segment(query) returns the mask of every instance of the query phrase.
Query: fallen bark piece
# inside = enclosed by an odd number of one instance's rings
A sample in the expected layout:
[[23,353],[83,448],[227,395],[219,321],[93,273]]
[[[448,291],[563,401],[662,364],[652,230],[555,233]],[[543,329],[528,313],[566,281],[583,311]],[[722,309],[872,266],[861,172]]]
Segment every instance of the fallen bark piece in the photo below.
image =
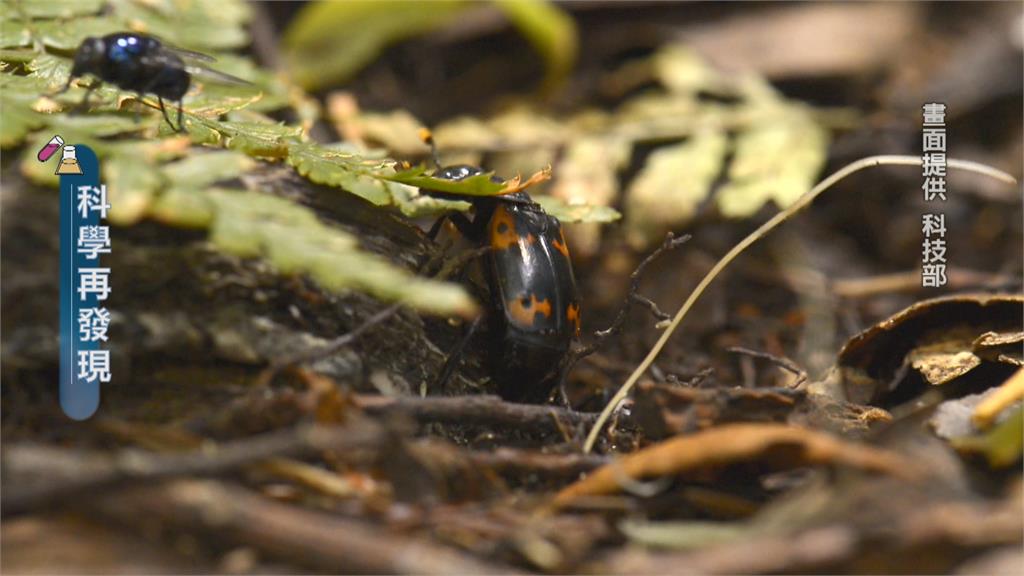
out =
[[645,381],[638,384],[633,414],[649,439],[660,439],[710,428],[716,425],[731,422],[784,422],[804,398],[804,391],[781,388],[709,388],[705,389],[676,387]]
[[678,437],[650,446],[602,467],[589,476],[565,488],[555,496],[552,505],[556,508],[564,507],[580,497],[611,494],[620,491],[622,478],[635,479],[670,476],[694,470],[747,462],[760,462],[779,470],[817,464],[835,464],[906,477],[913,476],[911,468],[897,453],[844,441],[826,434],[802,428],[778,424],[732,424],[714,428],[688,436]]

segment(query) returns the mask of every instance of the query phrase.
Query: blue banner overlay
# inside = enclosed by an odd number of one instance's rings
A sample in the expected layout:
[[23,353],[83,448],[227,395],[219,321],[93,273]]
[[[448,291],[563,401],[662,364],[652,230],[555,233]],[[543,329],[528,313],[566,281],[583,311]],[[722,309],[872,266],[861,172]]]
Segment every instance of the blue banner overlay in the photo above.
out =
[[87,146],[77,145],[72,148],[81,173],[60,173],[60,401],[63,411],[71,418],[78,420],[87,419],[95,413],[99,405],[101,383],[110,381],[109,350],[103,350],[109,317],[104,303],[109,294],[109,269],[102,265],[100,255],[110,253],[109,229],[104,223],[108,207],[105,187],[101,186],[99,166],[95,153]]

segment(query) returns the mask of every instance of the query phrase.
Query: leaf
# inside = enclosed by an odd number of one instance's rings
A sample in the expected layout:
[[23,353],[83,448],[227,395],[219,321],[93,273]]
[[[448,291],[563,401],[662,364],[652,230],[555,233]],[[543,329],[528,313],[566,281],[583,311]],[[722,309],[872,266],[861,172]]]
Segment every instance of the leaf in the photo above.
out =
[[256,162],[244,154],[232,151],[214,151],[206,153],[196,153],[182,160],[163,166],[162,170],[165,178],[171,185],[186,188],[201,188],[222,181],[236,178],[257,166]]
[[293,144],[288,151],[287,161],[303,176],[317,183],[342,188],[365,199],[376,205],[391,205],[392,197],[386,183],[365,174],[370,171],[372,166],[382,167],[381,163],[376,162],[369,165],[363,164],[362,158],[351,153],[333,151],[327,148],[310,144]]
[[397,205],[402,213],[408,217],[433,216],[444,212],[455,211],[463,212],[471,209],[471,204],[465,201],[440,199],[420,193],[418,188],[411,186],[394,182],[389,182],[389,188],[393,202]]
[[[142,117],[137,122],[131,114],[116,114],[96,113],[87,115],[63,114],[53,114],[50,118],[50,124],[60,133],[65,133],[83,143],[97,138],[106,138],[153,130],[159,121],[154,117]],[[90,141],[89,145],[96,149],[97,143]],[[104,148],[101,143],[97,147]]]
[[263,256],[283,274],[307,273],[323,287],[336,291],[359,289],[383,299],[403,302],[420,310],[443,314],[455,313],[470,317],[477,310],[474,303],[461,286],[417,277],[376,256],[360,251],[356,239],[343,231],[328,226],[318,220],[312,211],[283,199],[261,194],[224,190],[209,193],[217,210],[211,232],[211,242],[224,251],[244,257]]
[[503,191],[506,187],[504,183],[492,181],[493,173],[484,173],[472,176],[458,181],[436,178],[426,174],[425,168],[414,168],[396,173],[386,177],[390,180],[414,186],[426,190],[470,196],[492,196]]
[[699,54],[692,49],[684,45],[672,44],[661,49],[654,56],[652,60],[654,75],[665,88],[670,92],[687,95],[695,95],[700,92],[721,93],[724,80]]
[[[269,124],[261,122],[240,122],[211,120],[189,114],[189,130],[196,123],[218,134],[216,140],[229,149],[241,151],[251,156],[270,158],[284,158],[288,155],[290,146],[298,141],[302,133],[301,127],[281,124]],[[200,131],[191,137],[205,141],[212,136],[209,132]],[[161,129],[167,128],[165,123]]]
[[971,351],[970,347],[976,335],[972,331],[954,330],[929,339],[915,348],[907,355],[905,362],[920,372],[931,385],[942,385],[959,377],[981,365],[982,360]]
[[727,150],[727,138],[721,131],[708,130],[694,134],[692,138],[680,144],[660,148],[651,153],[644,167],[630,185],[625,205],[627,239],[638,250],[661,240],[666,232],[688,221],[695,213],[698,205],[707,197],[711,185],[720,174]]
[[573,504],[577,498],[617,493],[621,488],[621,478],[638,479],[673,476],[699,470],[718,470],[730,464],[759,463],[775,471],[816,464],[834,464],[905,477],[913,476],[912,470],[898,454],[877,448],[844,441],[824,433],[781,424],[731,424],[715,427],[692,435],[671,438],[620,458],[561,490],[551,504],[557,509]]
[[73,2],[54,0],[5,0],[0,4],[6,17],[16,16],[20,18],[45,18],[70,19],[77,16],[99,13],[103,6],[105,0],[77,0]]
[[406,111],[398,110],[387,114],[362,113],[352,119],[350,129],[354,130],[365,140],[385,146],[392,152],[403,155],[423,154],[429,152],[429,148],[420,139],[418,135],[423,126],[416,118]]
[[785,208],[811,188],[824,164],[828,141],[827,132],[812,119],[809,114],[798,108],[790,107],[787,111],[750,127],[738,136],[733,160],[728,171],[729,181],[717,193],[716,202],[722,214],[727,217],[750,217],[769,201],[774,201],[778,207]]
[[164,183],[155,166],[131,155],[117,155],[101,161],[103,180],[107,187],[110,204],[109,219],[111,223],[118,225],[128,225],[136,223],[146,216],[155,195]]
[[314,89],[345,81],[374,59],[383,48],[397,41],[439,28],[452,20],[471,4],[458,0],[437,0],[425,3],[407,0],[384,2],[357,0],[344,2],[322,2],[306,4],[289,25],[285,32],[283,42],[289,62],[289,68],[297,82],[305,88]]
[[[628,140],[610,137],[588,137],[582,136],[569,144],[555,170],[557,177],[551,189],[551,197],[560,199],[564,206],[549,205],[546,197],[534,198],[550,213],[567,222],[601,222],[605,218],[618,219],[620,215],[609,207],[619,196],[618,173],[629,160],[632,146]],[[585,259],[592,257],[599,248],[601,227],[594,225],[574,227],[567,232],[575,256]]]
[[102,36],[125,30],[124,23],[116,19],[108,17],[79,17],[72,20],[46,20],[33,22],[34,37],[48,47],[64,51],[75,51],[85,38]]
[[0,95],[0,117],[2,121],[0,125],[0,148],[9,148],[21,143],[29,132],[46,124],[46,117],[32,110],[26,103],[24,99],[13,97],[4,90]]
[[1015,410],[1008,418],[985,435],[964,437],[952,440],[952,445],[960,452],[971,454],[975,453],[983,455],[987,460],[990,466],[994,468],[1005,468],[1011,466],[1020,461],[1024,446],[1024,434],[1020,431],[1024,430],[1024,405]]
[[250,40],[244,26],[250,17],[249,6],[237,0],[190,0],[186,3],[173,0],[149,0],[142,2],[131,0],[117,0],[115,4],[118,16],[131,25],[132,30],[153,35],[174,46],[207,52],[244,47]]
[[31,42],[31,34],[23,22],[6,16],[11,13],[12,8],[6,7],[9,2],[4,1],[4,18],[0,18],[0,47],[9,48],[28,46]]
[[[847,399],[860,404],[885,402],[885,396],[897,393],[892,387],[904,367],[913,365],[936,384],[947,382],[981,364],[963,352],[987,362],[993,361],[974,354],[976,340],[990,332],[1008,333],[1021,331],[1024,296],[1015,294],[961,294],[935,298],[916,303],[851,338],[840,351],[837,362],[838,373]],[[1002,363],[1013,365],[1011,360]]]
[[542,0],[495,0],[495,4],[526,38],[544,60],[547,68],[543,90],[549,92],[559,85],[569,73],[576,59],[578,48],[577,31],[572,17],[553,3]]
[[606,223],[618,220],[621,216],[617,210],[607,206],[594,206],[586,204],[566,204],[562,199],[551,196],[534,196],[533,199],[549,214],[557,218],[564,223]]
[[215,213],[215,205],[205,192],[192,188],[185,188],[173,186],[160,194],[150,206],[148,217],[168,225],[186,228],[206,229],[210,227],[213,221]]

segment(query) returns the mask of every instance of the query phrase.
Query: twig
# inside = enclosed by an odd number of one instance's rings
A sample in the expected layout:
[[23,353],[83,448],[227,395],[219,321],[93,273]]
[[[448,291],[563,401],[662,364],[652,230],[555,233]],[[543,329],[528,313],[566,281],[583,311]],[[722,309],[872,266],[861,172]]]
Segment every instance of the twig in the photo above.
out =
[[[810,204],[820,194],[851,174],[867,168],[883,165],[921,166],[922,158],[913,156],[884,155],[864,158],[847,165],[820,182],[786,208],[778,213],[742,240],[717,262],[696,287],[678,311],[653,347],[605,407],[588,436],[584,446],[584,452],[591,451],[607,420],[660,353],[695,302],[722,270],[751,245]],[[983,174],[1014,185],[1017,181],[1010,175],[998,170],[978,163],[948,158],[946,167]]]
[[797,376],[797,381],[793,386],[798,386],[807,380],[807,372],[789,358],[778,356],[765,352],[753,350],[739,346],[727,347],[727,351],[767,360],[789,372]]
[[164,524],[188,533],[199,532],[208,538],[257,549],[266,555],[330,573],[416,574],[513,574],[517,571],[509,566],[489,564],[453,549],[433,543],[426,539],[409,537],[369,523],[275,502],[241,487],[205,480],[182,480],[160,486],[141,488],[99,501],[95,508],[102,513],[133,525],[158,519]]
[[316,454],[328,449],[345,451],[377,445],[383,440],[379,427],[343,427],[301,426],[289,430],[261,435],[188,453],[155,455],[136,450],[124,450],[112,457],[105,455],[39,445],[13,445],[6,447],[3,459],[5,475],[32,478],[47,477],[47,480],[23,481],[16,482],[8,479],[3,494],[2,502],[5,515],[16,514],[84,494],[108,489],[128,483],[149,482],[174,477],[190,475],[208,476],[224,474],[253,463],[284,456],[300,457]]
[[577,361],[597,350],[605,339],[620,331],[633,304],[640,304],[647,308],[655,318],[661,321],[669,320],[671,316],[662,311],[653,301],[639,293],[639,285],[642,274],[646,267],[664,253],[680,246],[692,237],[688,234],[678,237],[669,232],[661,245],[642,260],[630,275],[630,284],[628,292],[612,324],[606,329],[595,332],[595,343],[580,350],[577,354]]
[[502,474],[542,474],[547,476],[565,478],[574,477],[582,473],[590,471],[606,464],[610,461],[606,456],[574,453],[566,454],[550,454],[504,447],[500,447],[492,452],[474,451],[467,453],[467,458],[476,466],[492,469]]
[[295,354],[278,358],[272,361],[269,367],[261,373],[257,380],[257,385],[264,388],[279,372],[293,366],[329,357],[350,344],[371,328],[381,323],[397,313],[403,304],[395,303],[381,310],[374,314],[359,326],[347,333],[331,341],[323,347],[310,350],[303,350]]
[[593,423],[597,417],[596,413],[577,412],[551,406],[510,403],[491,395],[444,397],[392,397],[359,395],[354,398],[354,403],[371,415],[405,414],[421,422],[439,422],[482,425],[500,425],[516,428],[537,428],[556,431],[559,422],[574,426]]
[[[908,271],[860,278],[844,278],[831,281],[832,290],[836,295],[846,298],[865,298],[881,294],[900,292],[918,292],[926,289],[921,286],[921,275],[919,270]],[[947,270],[948,282],[947,287],[954,290],[976,287],[991,288],[1019,284],[1020,280],[1007,275],[992,274],[961,268],[951,267]]]

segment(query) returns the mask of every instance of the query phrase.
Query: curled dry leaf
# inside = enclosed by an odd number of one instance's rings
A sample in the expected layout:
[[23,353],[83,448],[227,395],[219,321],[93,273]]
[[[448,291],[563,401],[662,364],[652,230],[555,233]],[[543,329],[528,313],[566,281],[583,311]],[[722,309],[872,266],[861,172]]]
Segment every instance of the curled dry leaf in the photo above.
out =
[[525,181],[521,181],[521,175],[517,175],[505,182],[504,187],[499,194],[508,194],[521,191],[550,179],[552,170],[550,166],[548,166],[533,174]]
[[933,384],[942,384],[962,375],[993,357],[989,353],[1004,337],[987,336],[990,331],[1003,335],[1022,331],[1022,310],[1024,306],[1024,294],[963,294],[932,299],[917,303],[851,338],[839,353],[837,370],[848,400],[863,404],[881,402],[905,366],[912,366]]
[[567,487],[557,494],[552,503],[557,509],[567,506],[580,497],[615,493],[621,490],[621,477],[637,479],[671,476],[700,469],[719,468],[730,464],[758,462],[771,469],[780,470],[815,464],[834,464],[907,477],[913,477],[913,471],[901,457],[893,452],[841,440],[830,435],[802,428],[778,424],[731,424],[717,427],[689,436],[677,437],[648,447],[620,459],[599,469],[589,476]]

